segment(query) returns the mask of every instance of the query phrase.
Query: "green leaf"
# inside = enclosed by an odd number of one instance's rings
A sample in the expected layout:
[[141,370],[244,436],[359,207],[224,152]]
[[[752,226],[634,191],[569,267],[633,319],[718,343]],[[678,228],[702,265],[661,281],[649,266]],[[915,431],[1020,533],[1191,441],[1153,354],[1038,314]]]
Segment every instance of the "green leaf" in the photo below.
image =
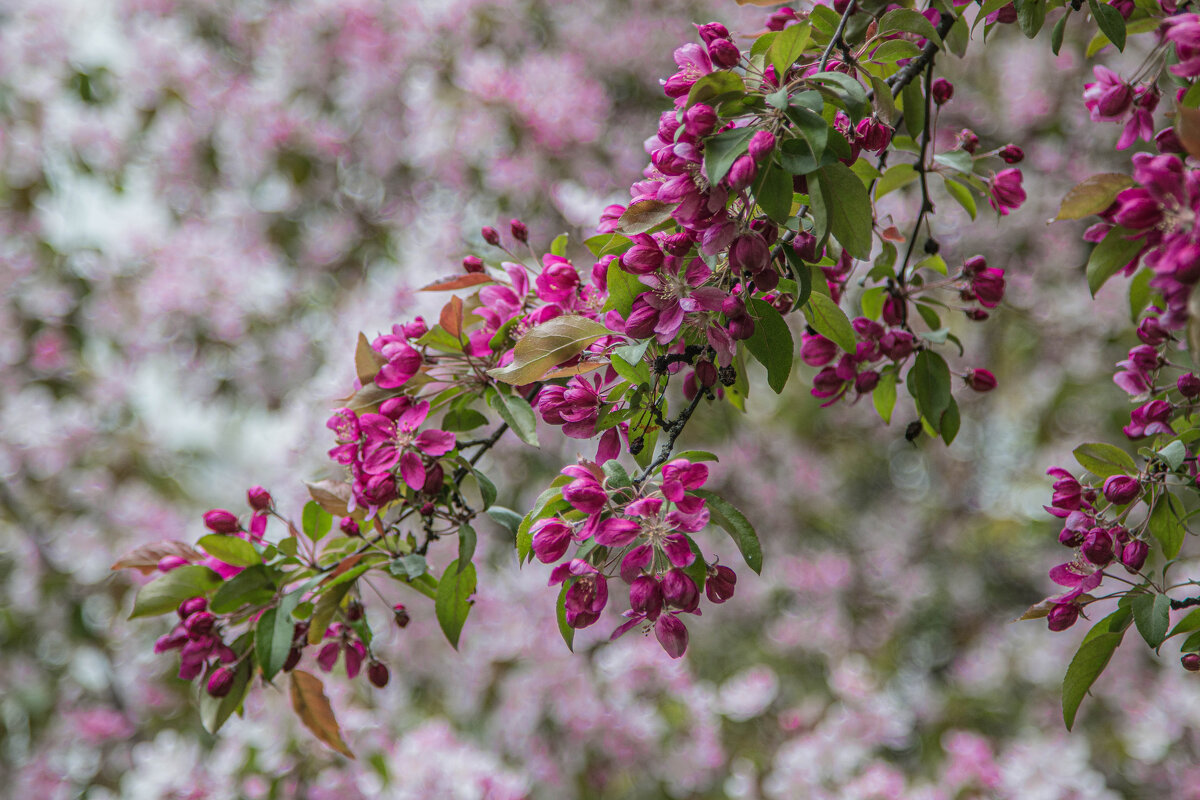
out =
[[687,450],[678,453],[673,457],[676,459],[686,459],[694,463],[697,462],[710,461],[719,462],[718,456],[712,452],[700,450]]
[[566,251],[569,239],[568,233],[561,233],[552,240],[550,247],[551,254],[562,257],[566,256]]
[[733,163],[738,157],[746,153],[749,141],[756,131],[754,127],[748,128],[736,128],[708,137],[704,141],[704,168],[710,184],[716,185],[725,177]]
[[1019,27],[1027,38],[1034,38],[1040,30],[1044,24],[1046,12],[1046,0],[1013,0],[1017,10]]
[[885,424],[890,424],[891,417],[893,412],[897,396],[896,385],[896,373],[891,370],[881,373],[880,378],[872,394],[873,405]]
[[974,196],[968,187],[947,176],[943,175],[944,183],[946,189],[948,193],[968,214],[972,220],[976,219],[977,211],[977,204]]
[[404,577],[411,581],[428,573],[428,565],[426,559],[423,555],[413,553],[394,559],[389,565],[389,572],[398,577]]
[[[970,33],[964,17],[959,15],[944,38],[946,48],[959,58],[965,57],[970,39]],[[942,8],[939,13],[947,13],[946,9]]]
[[463,349],[462,342],[439,325],[435,325],[416,342],[420,346],[424,346],[447,352],[461,353]]
[[920,50],[912,41],[902,39],[884,40],[874,51],[870,60],[885,63],[892,63],[902,59],[912,58],[919,54]]
[[459,569],[461,572],[463,565],[470,566],[476,548],[477,540],[477,535],[473,527],[466,523],[460,525],[458,532],[458,558],[456,562],[459,564]]
[[790,68],[802,54],[809,41],[811,30],[810,25],[802,23],[784,28],[773,40],[767,53],[767,57],[775,68],[776,74],[782,81]]
[[474,478],[479,489],[482,503],[482,510],[487,510],[495,500],[497,496],[497,489],[495,485],[486,475],[475,468],[471,467],[470,474]]
[[488,423],[488,418],[473,408],[463,408],[449,410],[442,419],[441,429],[450,432],[464,432],[472,430]]
[[1153,293],[1149,284],[1154,275],[1153,270],[1139,270],[1134,275],[1129,285],[1129,301],[1131,321],[1135,326],[1138,322],[1141,314],[1149,304]]
[[528,401],[519,396],[506,394],[490,389],[487,395],[488,405],[496,411],[502,419],[522,441],[533,447],[539,446],[536,430],[536,416]]
[[939,48],[943,47],[943,40],[931,22],[923,14],[911,9],[898,8],[888,12],[880,19],[878,31],[882,34],[894,31],[903,31],[917,34],[936,43]]
[[911,163],[902,163],[890,167],[883,175],[875,185],[875,198],[878,202],[881,197],[918,179],[919,174]]
[[258,606],[270,603],[276,595],[278,573],[262,565],[257,565],[244,570],[220,586],[209,603],[209,610],[217,614],[223,614],[233,612],[245,605]]
[[762,555],[761,546],[756,532],[744,515],[730,503],[712,491],[704,489],[696,489],[691,492],[704,498],[710,514],[710,519],[725,530],[734,541],[748,566],[757,574],[761,574],[762,564]]
[[1159,542],[1163,549],[1164,556],[1169,560],[1175,558],[1179,553],[1187,530],[1182,520],[1186,512],[1181,501],[1172,494],[1166,493],[1156,502],[1149,520],[1149,531]]
[[960,413],[956,400],[951,396],[948,406],[942,415],[939,425],[940,432],[943,439],[947,445],[951,444],[956,437],[961,425]]
[[1088,443],[1076,447],[1073,453],[1078,463],[1086,469],[1099,477],[1105,478],[1117,475],[1136,475],[1138,471],[1137,464],[1131,456],[1120,448],[1108,443]]
[[619,260],[613,260],[607,268],[606,278],[609,295],[604,307],[604,311],[616,310],[624,317],[628,317],[633,301],[641,294],[649,289],[637,280],[636,276],[626,272],[620,267]]
[[836,303],[826,295],[815,292],[810,295],[808,302],[803,308],[805,318],[809,325],[820,334],[831,340],[847,353],[855,353],[857,345],[857,338],[849,319]]
[[261,617],[256,628],[255,648],[264,679],[270,681],[282,668],[292,647],[294,631],[294,624],[292,613],[299,605],[311,585],[284,595],[277,608],[268,609]]
[[914,140],[922,135],[925,117],[924,97],[918,81],[913,81],[903,88],[901,94],[901,100],[904,116],[905,127]]
[[556,603],[556,616],[558,629],[569,650],[573,652],[573,641],[575,630],[567,622],[565,604],[565,598],[571,581],[563,581]]
[[457,559],[447,567],[438,585],[435,602],[435,613],[441,629],[452,646],[457,650],[459,638],[472,604],[470,598],[476,587],[476,569],[470,562],[460,569]]
[[694,556],[694,561],[682,570],[693,582],[697,586],[698,591],[703,592],[707,577],[707,571],[708,567],[704,555],[697,544],[692,537],[685,534],[685,537]]
[[519,529],[522,517],[519,513],[509,508],[493,505],[485,511],[494,521],[515,535]]
[[633,244],[632,240],[622,234],[613,232],[592,236],[584,241],[585,245],[597,259],[601,258],[606,255],[620,255],[629,249]]
[[909,371],[907,378],[908,390],[916,402],[917,407],[922,416],[936,431],[940,431],[940,422],[952,399],[950,371],[945,361],[940,355],[929,350],[923,350],[918,353],[913,366]]
[[489,370],[488,374],[501,381],[518,386],[529,384],[540,379],[558,365],[576,356],[597,339],[611,333],[603,324],[579,315],[567,315],[553,318],[536,326],[525,333],[515,345],[513,362],[507,366]]
[[781,393],[789,378],[793,362],[794,343],[791,332],[780,313],[769,303],[759,299],[750,299],[751,313],[756,319],[754,334],[746,341],[747,347],[755,358],[766,367],[768,384],[776,394]]
[[198,596],[205,596],[222,582],[220,576],[208,567],[197,565],[185,565],[172,570],[143,586],[138,591],[130,618],[153,616],[174,611],[183,600]]
[[632,486],[632,480],[623,466],[616,459],[611,459],[602,464],[602,469],[606,477],[606,483],[611,488],[622,488]]
[[1108,664],[1114,651],[1122,641],[1123,633],[1104,633],[1084,642],[1075,655],[1068,668],[1063,681],[1062,701],[1064,722],[1069,731],[1073,726],[1079,706],[1087,692]]
[[221,561],[236,566],[244,567],[262,563],[263,558],[249,542],[235,535],[229,534],[211,534],[203,537],[197,543],[205,552]]
[[760,172],[754,186],[753,191],[755,201],[770,219],[780,224],[786,223],[791,216],[793,192],[791,175],[783,169],[772,162],[767,162]]
[[1102,212],[1112,204],[1119,193],[1134,184],[1133,178],[1119,173],[1100,173],[1089,177],[1072,188],[1064,197],[1054,221],[1079,219]]
[[1126,40],[1126,23],[1121,13],[1111,6],[1104,3],[1099,3],[1095,0],[1089,0],[1089,7],[1100,29],[1119,51],[1123,51]]
[[1187,451],[1186,447],[1182,441],[1176,439],[1168,444],[1157,452],[1157,455],[1167,464],[1171,471],[1175,471],[1179,469],[1187,455]]
[[685,107],[689,108],[697,103],[705,103],[714,106],[719,100],[731,95],[740,95],[745,93],[745,84],[737,74],[727,70],[718,70],[705,75],[692,84]]
[[1193,631],[1200,630],[1200,608],[1192,610],[1179,621],[1171,630],[1166,638],[1171,638],[1181,633],[1189,633]]
[[1055,56],[1059,55],[1065,32],[1066,23],[1070,15],[1070,8],[1066,13],[1059,18],[1052,30],[1051,39],[1051,48],[1052,52]]
[[1143,593],[1134,597],[1131,604],[1135,624],[1139,632],[1150,647],[1157,649],[1165,639],[1169,624],[1170,599],[1164,594],[1154,593]]
[[1086,269],[1088,285],[1093,296],[1107,280],[1121,270],[1138,255],[1145,243],[1139,239],[1129,239],[1125,237],[1133,232],[1116,225],[1092,251]]
[[847,112],[850,117],[852,125],[856,125],[860,120],[871,113],[871,106],[864,88],[857,80],[841,72],[824,72],[807,77],[810,82],[817,83],[820,91],[840,104]]
[[872,233],[873,211],[866,187],[850,169],[839,161],[820,168],[817,172],[817,189],[810,194],[810,201],[815,211],[819,205],[828,221],[829,231],[852,257],[862,260],[869,259],[872,247]]
[[302,528],[307,537],[314,542],[318,541],[330,531],[332,526],[332,515],[313,501],[309,501],[304,507],[302,514]]
[[974,167],[974,159],[970,154],[963,150],[952,150],[935,155],[934,160],[935,162],[951,168],[959,172],[969,175],[973,173]]

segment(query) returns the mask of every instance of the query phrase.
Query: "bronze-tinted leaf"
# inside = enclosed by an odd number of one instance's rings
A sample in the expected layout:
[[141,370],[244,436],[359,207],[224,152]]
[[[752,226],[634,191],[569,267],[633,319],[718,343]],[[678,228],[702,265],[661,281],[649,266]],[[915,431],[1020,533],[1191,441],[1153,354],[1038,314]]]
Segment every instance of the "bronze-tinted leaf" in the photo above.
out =
[[303,724],[322,742],[334,750],[351,759],[356,758],[342,739],[339,727],[330,704],[323,690],[323,684],[316,676],[301,670],[292,670],[291,675],[290,693],[293,709]]
[[350,486],[342,482],[331,480],[324,480],[314,483],[306,483],[311,497],[321,508],[335,516],[349,516],[348,505],[351,496],[351,490]]
[[136,569],[143,574],[150,574],[156,571],[158,562],[163,558],[169,556],[181,557],[190,562],[202,560],[205,555],[182,541],[172,540],[166,540],[140,546],[122,556],[112,565],[111,570],[117,570],[129,568]]
[[652,199],[644,199],[631,204],[621,216],[618,221],[617,232],[629,236],[647,232],[670,219],[672,211],[676,208],[678,204],[667,203]]
[[462,289],[494,282],[492,278],[483,273],[467,273],[440,279],[423,287],[418,291],[441,291]]
[[558,378],[567,377],[583,374],[597,370],[608,365],[609,361],[585,361],[574,365],[557,369],[542,377],[546,380],[550,380]]
[[1078,219],[1102,212],[1110,206],[1119,192],[1133,185],[1134,181],[1129,176],[1117,173],[1100,173],[1089,177],[1070,190],[1062,200],[1058,214],[1053,221]]
[[439,320],[440,326],[455,338],[461,339],[464,312],[462,299],[453,295],[451,299],[442,309]]
[[1181,105],[1177,105],[1176,109],[1175,132],[1188,154],[1192,156],[1200,156],[1200,109],[1191,108]]
[[508,366],[489,370],[488,374],[504,382],[518,386],[525,385],[541,379],[553,368],[577,355],[598,338],[612,334],[603,324],[582,316],[571,315],[554,318],[531,329],[519,339],[514,348],[514,359]]
[[360,331],[355,353],[355,362],[356,374],[361,384],[365,386],[371,383],[381,367],[386,363],[385,359],[371,347],[370,343],[364,333]]

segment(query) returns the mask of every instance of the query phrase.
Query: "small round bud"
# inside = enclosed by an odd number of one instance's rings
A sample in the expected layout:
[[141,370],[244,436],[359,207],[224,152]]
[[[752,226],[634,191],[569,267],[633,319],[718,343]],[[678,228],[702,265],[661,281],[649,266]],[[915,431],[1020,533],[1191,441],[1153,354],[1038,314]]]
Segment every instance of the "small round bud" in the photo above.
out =
[[421,515],[426,517],[431,516],[435,513],[436,509],[435,505],[431,502],[426,502],[421,506],[420,511]]
[[707,136],[715,129],[718,119],[715,110],[709,105],[702,103],[697,103],[684,112],[683,121],[685,131],[690,135],[697,138]]
[[197,613],[206,611],[207,607],[207,601],[205,597],[199,596],[186,599],[180,603],[177,609],[177,613],[181,620],[185,620]]
[[740,51],[734,43],[725,37],[709,43],[707,50],[713,64],[719,68],[729,68],[738,64],[741,57]]
[[971,154],[975,153],[979,145],[979,139],[977,135],[969,129],[964,128],[960,132],[957,137],[959,145],[963,151]]
[[486,226],[481,229],[482,238],[490,245],[497,246],[500,244],[500,236],[498,231],[494,228],[490,226]]
[[756,162],[760,162],[769,157],[774,150],[776,145],[776,138],[771,132],[764,130],[759,130],[752,136],[748,146],[748,151],[750,155]]
[[972,278],[984,272],[987,268],[987,262],[985,258],[981,256],[973,256],[965,261],[962,269],[963,277]]
[[1083,556],[1090,562],[1099,567],[1105,566],[1113,559],[1113,540],[1111,536],[1106,530],[1099,528],[1093,528],[1085,537],[1081,549]]
[[925,240],[923,248],[926,253],[930,255],[933,255],[938,253],[940,249],[940,245],[938,241],[932,237]]
[[207,691],[209,695],[218,698],[224,697],[229,694],[232,688],[234,680],[234,672],[230,669],[226,667],[218,667],[210,676],[207,685]]
[[1177,381],[1177,388],[1186,398],[1194,398],[1200,395],[1200,377],[1190,372],[1179,377]]
[[1000,150],[998,154],[1002,160],[1009,164],[1013,164],[1020,163],[1024,158],[1024,152],[1020,147],[1014,144],[1008,144]]
[[748,339],[753,336],[755,329],[755,320],[748,315],[744,315],[729,320],[728,326],[729,336],[735,340],[743,340]]
[[1125,544],[1122,550],[1120,560],[1123,565],[1129,573],[1134,574],[1141,570],[1144,565],[1147,558],[1149,547],[1145,541],[1141,540],[1133,540]]
[[404,604],[398,603],[393,608],[394,620],[397,626],[402,629],[408,625],[411,619]]
[[1141,494],[1141,486],[1137,479],[1127,475],[1116,475],[1107,477],[1103,485],[1104,496],[1115,505],[1125,505],[1136,499]]
[[744,302],[740,297],[732,295],[723,299],[721,311],[730,319],[741,317],[746,315],[746,307]]
[[954,87],[952,83],[944,78],[938,78],[933,82],[931,95],[933,102],[940,106],[948,102],[954,96]]
[[347,619],[352,622],[357,621],[362,619],[364,615],[364,609],[361,603],[356,600],[351,600],[347,606],[346,613]]
[[204,520],[206,527],[217,533],[230,534],[240,531],[241,527],[236,516],[230,511],[222,509],[214,509],[204,513]]
[[757,164],[751,156],[744,155],[738,157],[730,168],[726,180],[733,191],[741,191],[752,184],[757,175]]
[[1181,663],[1185,670],[1195,672],[1200,671],[1200,654],[1194,653],[1187,653],[1181,657]]
[[353,517],[348,516],[340,518],[339,527],[343,534],[349,537],[354,537],[361,536],[361,530],[357,521]]
[[710,361],[706,359],[702,359],[697,362],[695,369],[697,379],[701,385],[707,388],[716,384],[718,380],[718,372],[716,366]]
[[702,40],[707,45],[718,39],[728,39],[730,34],[726,26],[718,22],[712,22],[702,25],[697,25],[697,31]]
[[462,265],[465,272],[470,273],[480,273],[484,272],[484,263],[479,257],[472,255],[467,255],[462,260]]
[[1047,617],[1049,629],[1056,632],[1064,630],[1072,626],[1078,618],[1079,614],[1078,608],[1074,604],[1066,603],[1061,603],[1054,606],[1049,613]]
[[529,233],[526,224],[515,218],[510,221],[510,231],[514,239],[524,243],[528,242]]
[[184,625],[190,637],[195,638],[206,635],[212,630],[216,622],[216,616],[210,612],[202,611],[190,615],[185,621]]
[[369,663],[367,671],[369,681],[378,688],[384,688],[389,681],[390,676],[388,668],[382,663],[374,660]]
[[261,486],[254,486],[247,491],[247,499],[251,508],[256,511],[267,511],[273,506],[273,500],[269,492]]
[[865,370],[857,375],[855,379],[855,389],[858,393],[863,394],[873,391],[878,384],[880,377],[878,372],[873,370]]
[[165,556],[157,562],[157,569],[161,572],[165,573],[188,564],[187,559],[179,556]]
[[997,385],[997,381],[993,374],[988,370],[984,369],[973,369],[968,371],[965,377],[965,382],[972,390],[982,393],[993,390]]

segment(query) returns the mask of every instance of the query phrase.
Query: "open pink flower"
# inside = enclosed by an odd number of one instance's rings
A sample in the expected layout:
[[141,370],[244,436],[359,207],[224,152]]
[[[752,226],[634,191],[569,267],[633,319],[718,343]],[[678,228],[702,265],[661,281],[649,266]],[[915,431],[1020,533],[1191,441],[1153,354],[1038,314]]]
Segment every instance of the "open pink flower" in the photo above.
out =
[[362,468],[369,476],[388,472],[399,463],[402,479],[410,487],[417,491],[423,487],[426,475],[424,457],[437,457],[445,454],[454,448],[456,441],[454,434],[439,429],[430,429],[417,433],[416,428],[426,420],[430,406],[426,400],[403,409],[395,421],[381,414],[366,414],[359,418],[364,437]]

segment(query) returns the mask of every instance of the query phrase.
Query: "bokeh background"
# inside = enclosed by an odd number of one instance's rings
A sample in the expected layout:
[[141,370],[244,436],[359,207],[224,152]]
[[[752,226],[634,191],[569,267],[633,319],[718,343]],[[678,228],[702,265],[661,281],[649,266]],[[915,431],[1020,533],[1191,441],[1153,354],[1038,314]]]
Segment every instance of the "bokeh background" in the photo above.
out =
[[[1063,192],[1088,173],[1122,165],[1110,149],[1118,131],[1088,123],[1081,102],[1086,32],[1071,25],[1061,57],[1007,29],[944,68],[959,90],[939,118],[944,147],[967,125],[991,148],[1013,141],[1026,148],[1027,205],[1002,222],[986,212],[973,224],[943,197],[934,228],[950,262],[978,253],[1008,271],[1009,299],[988,324],[960,328],[968,350],[957,366],[988,366],[1002,386],[965,404],[962,433],[951,448],[905,443],[906,409],[886,428],[867,404],[819,410],[798,380],[779,398],[759,384],[745,418],[724,409],[690,425],[683,444],[720,451],[713,479],[755,522],[767,555],[761,578],[742,568],[735,600],[689,623],[693,644],[681,662],[634,634],[608,645],[599,629],[580,634],[574,655],[558,640],[543,566],[520,569],[500,529],[487,527],[487,564],[460,654],[446,644],[415,594],[413,624],[376,639],[393,675],[387,690],[331,679],[329,689],[356,761],[331,754],[296,723],[278,692],[258,690],[216,739],[203,732],[173,658],[150,653],[167,621],[128,622],[132,578],[108,572],[117,555],[143,542],[199,536],[204,509],[241,506],[244,488],[260,482],[297,513],[305,480],[326,475],[324,417],[353,378],[352,343],[426,307],[411,289],[452,271],[463,254],[484,251],[478,227],[521,216],[541,241],[567,230],[578,243],[607,202],[620,201],[646,161],[641,144],[667,105],[656,81],[672,72],[671,50],[695,34],[688,23],[721,20],[738,33],[761,31],[766,12],[728,2],[492,0],[3,0],[0,8],[0,606],[0,796],[48,798],[712,798],[1021,798],[1200,798],[1195,721],[1200,720],[1200,684],[1173,659],[1133,645],[1118,654],[1069,735],[1058,712],[1059,680],[1083,630],[1057,635],[1012,619],[1051,589],[1045,570],[1060,559],[1043,471],[1100,431],[1116,442],[1125,399],[1108,377],[1132,341],[1122,281],[1088,297],[1076,222],[1046,226]],[[571,441],[536,452],[515,445],[494,455],[503,504],[522,509],[578,445]],[[905,231],[916,204],[903,190],[888,198],[886,209]],[[713,534],[704,549],[736,564],[729,543]],[[387,629],[382,601],[367,611]]]

